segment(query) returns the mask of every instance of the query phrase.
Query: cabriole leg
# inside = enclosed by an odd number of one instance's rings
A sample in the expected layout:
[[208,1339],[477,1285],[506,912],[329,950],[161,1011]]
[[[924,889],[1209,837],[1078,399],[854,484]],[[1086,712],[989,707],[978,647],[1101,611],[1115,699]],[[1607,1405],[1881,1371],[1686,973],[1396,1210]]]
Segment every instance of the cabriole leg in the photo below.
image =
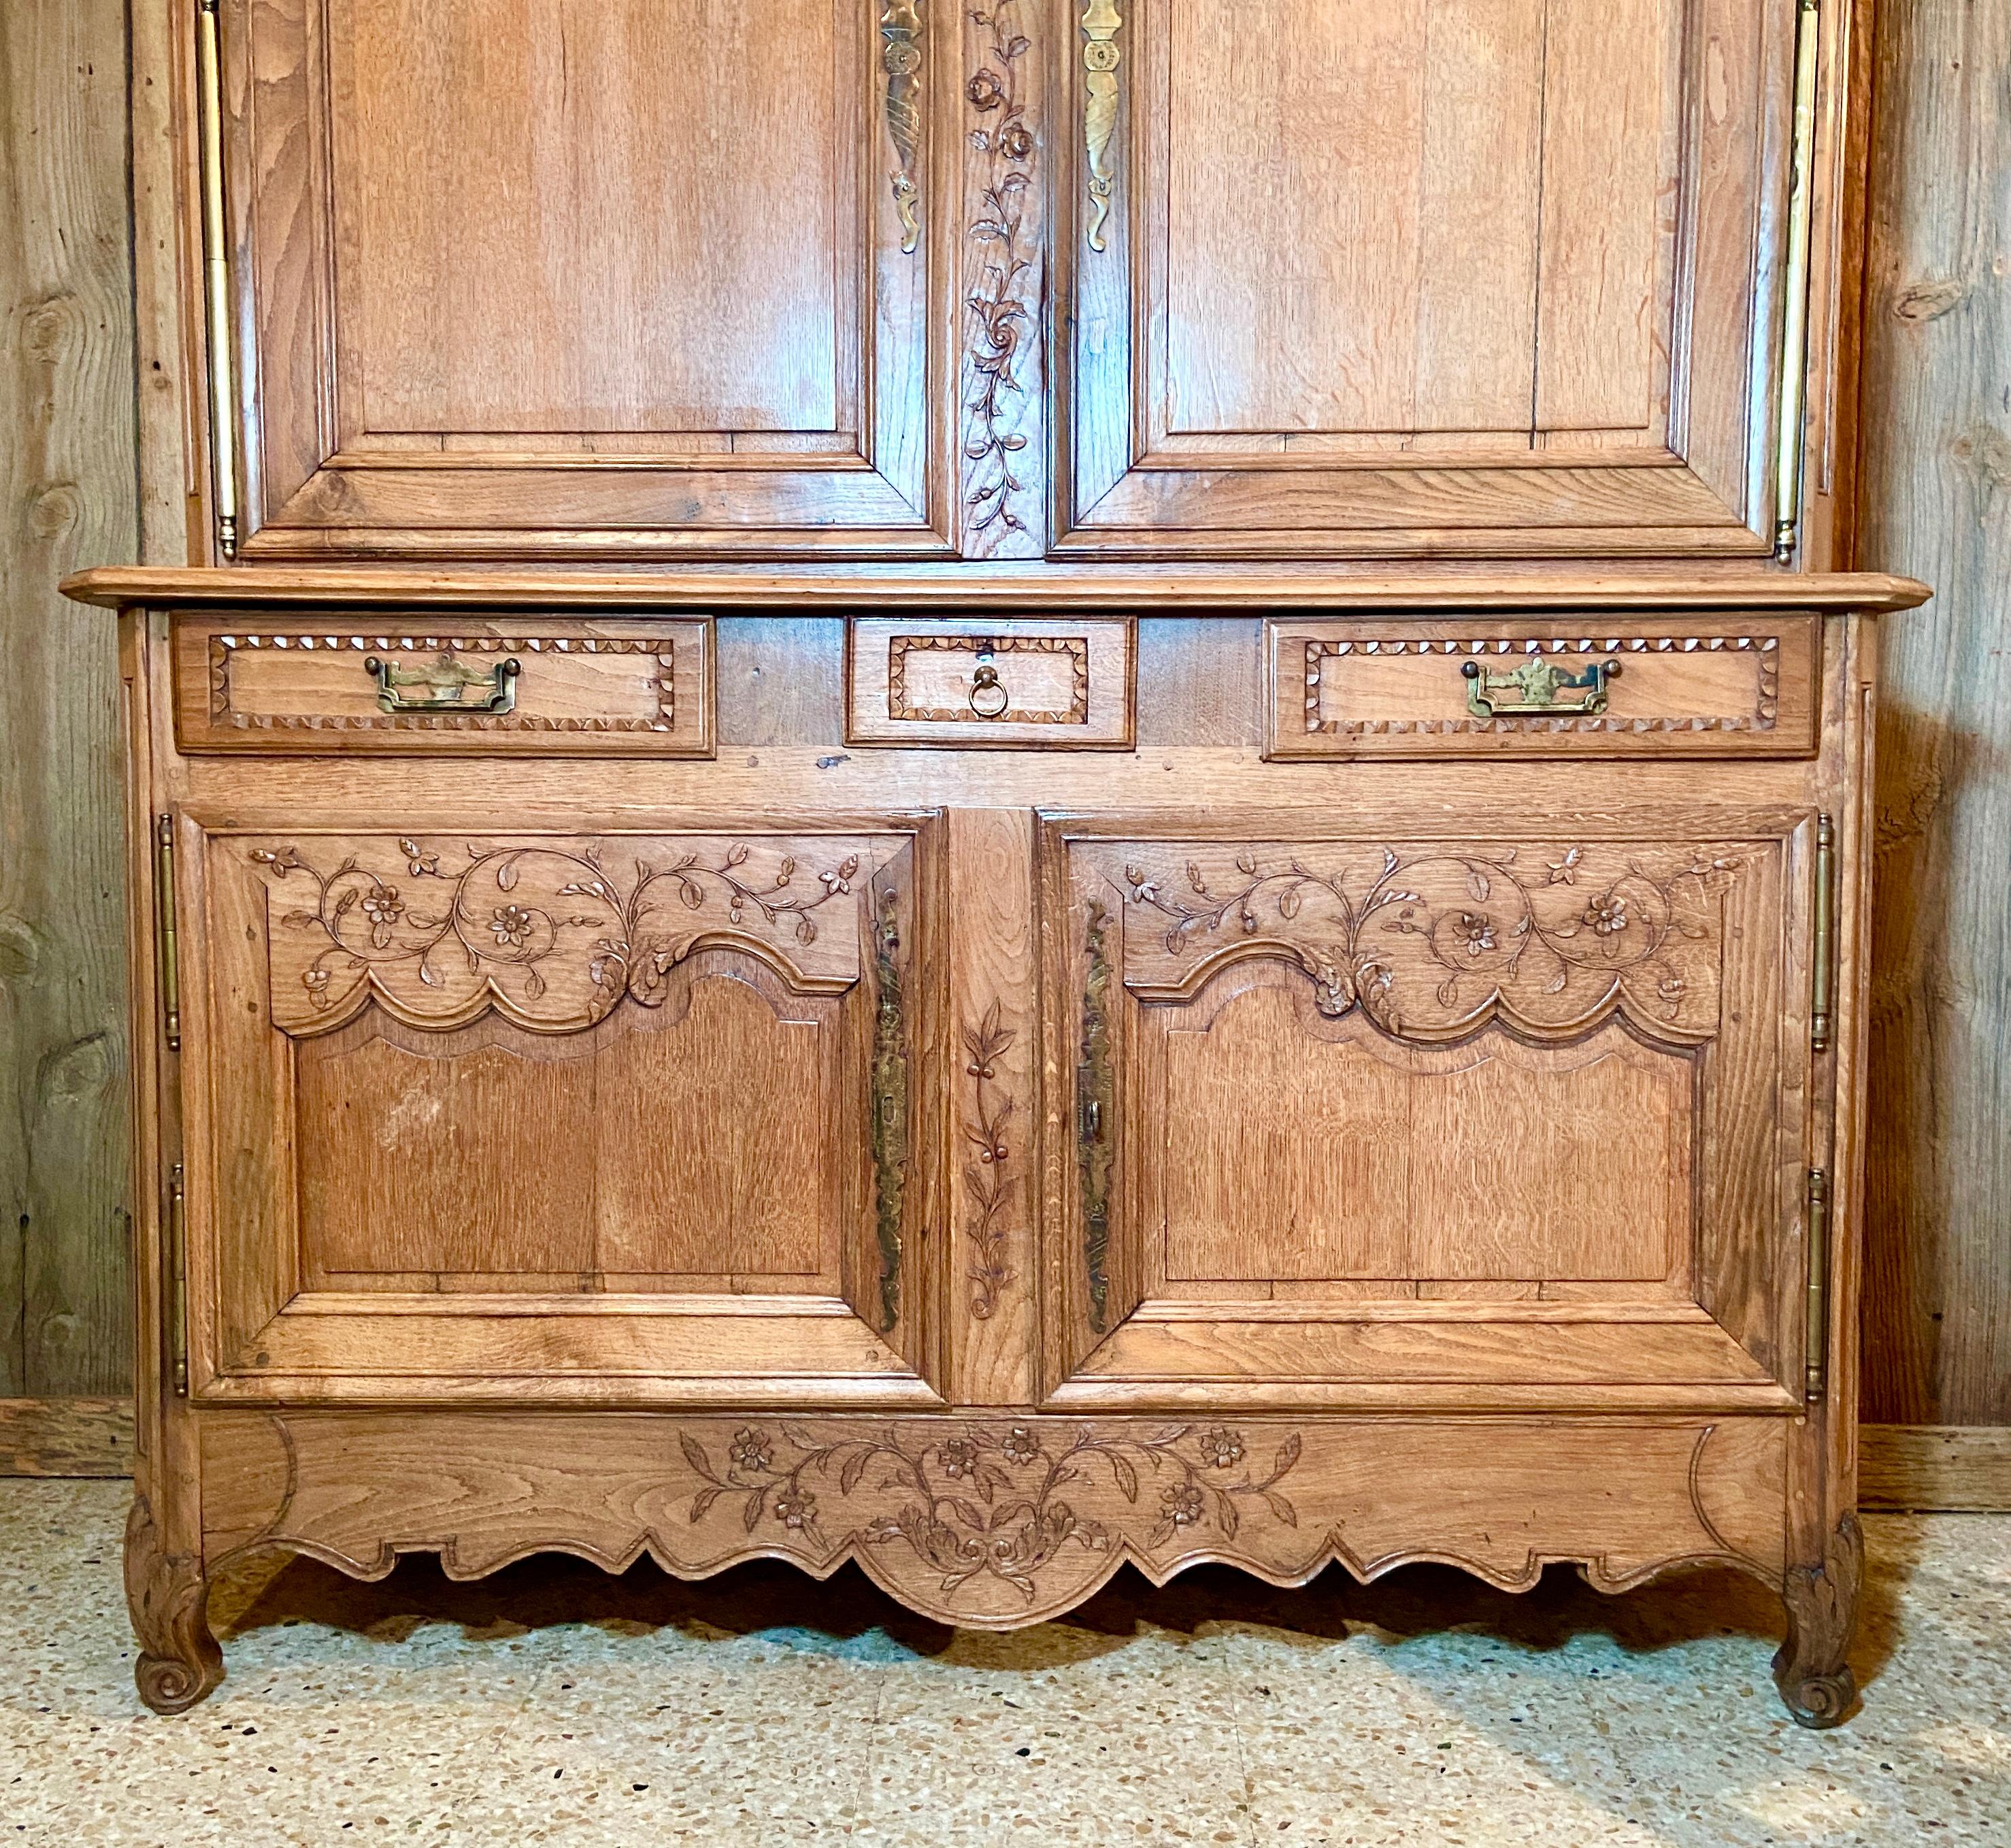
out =
[[221,1651],[209,1628],[206,1608],[208,1583],[196,1555],[162,1551],[151,1504],[144,1492],[137,1494],[127,1525],[125,1551],[125,1578],[130,1618],[142,1650],[134,1670],[137,1688],[146,1706],[164,1714],[183,1712],[205,1699],[224,1679]]
[[1838,1522],[1821,1564],[1789,1567],[1782,1590],[1789,1620],[1788,1636],[1774,1658],[1773,1672],[1782,1699],[1797,1723],[1815,1729],[1838,1725],[1853,1707],[1857,1690],[1845,1658],[1853,1634],[1862,1571],[1862,1534],[1856,1515],[1847,1512]]

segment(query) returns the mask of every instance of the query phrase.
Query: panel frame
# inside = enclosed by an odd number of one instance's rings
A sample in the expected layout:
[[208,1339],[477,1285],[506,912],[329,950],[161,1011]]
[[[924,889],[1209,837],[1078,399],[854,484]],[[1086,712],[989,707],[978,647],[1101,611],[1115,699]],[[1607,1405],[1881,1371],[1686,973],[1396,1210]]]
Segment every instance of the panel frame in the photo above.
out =
[[[1343,457],[1276,440],[1157,439],[1151,379],[1156,310],[1150,281],[1166,251],[1162,201],[1166,160],[1162,41],[1152,35],[1186,0],[1127,0],[1117,36],[1117,116],[1109,157],[1117,170],[1103,251],[1089,247],[1083,36],[1078,30],[1055,82],[1055,114],[1070,130],[1055,171],[1054,356],[1057,386],[1051,553],[1056,557],[1215,557],[1669,555],[1727,559],[1767,555],[1774,542],[1772,479],[1792,121],[1795,0],[1696,0],[1686,5],[1680,116],[1710,143],[1686,151],[1683,207],[1675,237],[1668,449],[1656,454],[1539,446],[1490,467],[1446,452]],[[1706,78],[1704,62],[1744,34],[1747,93]],[[1812,268],[1819,276],[1834,260],[1835,228],[1818,223]],[[1707,225],[1699,221],[1700,199],[1716,199],[1732,193]],[[1819,150],[1832,164],[1845,158],[1839,137],[1827,136]],[[1703,107],[1708,83],[1724,113]],[[1839,106],[1825,93],[1821,120]]]
[[[1717,804],[1682,812],[1616,801],[1610,806],[1527,821],[1488,810],[1358,817],[1337,809],[1041,812],[1037,846],[1046,1072],[1041,1401],[1051,1409],[1120,1411],[1205,1402],[1226,1409],[1799,1410],[1803,1401],[1804,1180],[1816,1131],[1809,1017],[1816,820],[1813,810]],[[1104,1261],[1107,1310],[1095,1315],[1085,1268],[1087,1228],[1077,1168],[1083,1081],[1085,910],[1078,896],[1076,854],[1149,841],[1178,860],[1182,843],[1511,842],[1539,834],[1596,842],[1687,844],[1751,839],[1770,854],[1779,883],[1769,896],[1752,879],[1732,888],[1746,917],[1727,917],[1721,968],[1728,977],[1737,952],[1751,972],[1715,1027],[1687,1028],[1672,1042],[1708,1049],[1742,1017],[1741,1058],[1775,1104],[1734,1161],[1710,1149],[1710,1122],[1740,1123],[1732,1076],[1700,1067],[1693,1299],[1659,1301],[1651,1289],[1622,1301],[1591,1291],[1566,1301],[1348,1299],[1347,1293],[1215,1291],[1204,1284],[1154,1301],[1151,1261],[1141,1245],[1143,1142],[1124,1081],[1144,1082],[1134,1005],[1191,998],[1241,956],[1280,954],[1262,938],[1206,958],[1177,985],[1125,977],[1122,951],[1102,992],[1111,1070],[1111,1224]],[[1473,1019],[1404,1031],[1405,1043],[1461,1043],[1487,1027]],[[1754,948],[1743,942],[1767,908],[1778,920],[1778,938]],[[1759,1190],[1744,1212],[1760,1230],[1729,1212],[1742,1188]],[[1728,1203],[1721,1225],[1710,1216],[1714,1197]],[[1123,888],[1112,886],[1107,910],[1117,913]]]
[[[852,325],[839,324],[838,405],[852,407],[851,433],[735,437],[724,432],[537,443],[475,440],[461,450],[364,437],[340,390],[326,16],[335,0],[220,0],[224,158],[242,523],[237,554],[250,561],[350,557],[735,559],[778,556],[940,557],[953,556],[956,418],[942,402],[955,341],[952,202],[961,179],[949,148],[961,51],[953,20],[925,36],[919,169],[924,226],[917,249],[904,253],[900,215],[883,175],[890,146],[885,84],[873,16],[833,4],[839,70],[856,76],[856,93],[838,90],[834,112],[859,226],[856,264],[838,263],[839,300],[858,304]],[[184,237],[201,250],[193,197],[183,200]],[[173,0],[186,22],[197,0]]]
[[[474,1402],[840,1408],[941,1406],[943,1263],[926,1230],[940,1214],[944,974],[942,817],[934,810],[796,817],[664,810],[644,817],[525,816],[503,830],[430,803],[421,789],[401,799],[397,816],[173,806],[183,995],[181,1087],[187,1201],[187,1340],[190,1401],[197,1405]],[[897,892],[907,1059],[908,1128],[901,1212],[899,1309],[891,1324],[877,1315],[877,1268],[856,1245],[874,1237],[862,1114],[855,1225],[842,1228],[842,1294],[313,1291],[305,1289],[294,1127],[292,1033],[274,1018],[262,930],[269,903],[262,885],[242,879],[234,899],[213,868],[231,842],[265,837],[476,838],[652,839],[723,834],[792,844],[824,835],[884,839],[891,856],[867,877]],[[848,995],[845,1058],[860,1076],[862,1113],[878,988],[862,915],[856,974],[810,976],[806,991]],[[237,1220],[222,1203],[259,1187],[256,1167],[283,1237]],[[756,953],[788,982],[787,967],[749,936],[708,928],[695,941]],[[265,1098],[260,1154],[226,1126]],[[473,1011],[459,1006],[438,1024],[519,1011],[500,993]],[[333,1027],[372,1004],[361,990],[330,1011]],[[571,1017],[557,1017],[532,1031],[568,1032]],[[229,1024],[242,1009],[256,1024],[233,1037]]]

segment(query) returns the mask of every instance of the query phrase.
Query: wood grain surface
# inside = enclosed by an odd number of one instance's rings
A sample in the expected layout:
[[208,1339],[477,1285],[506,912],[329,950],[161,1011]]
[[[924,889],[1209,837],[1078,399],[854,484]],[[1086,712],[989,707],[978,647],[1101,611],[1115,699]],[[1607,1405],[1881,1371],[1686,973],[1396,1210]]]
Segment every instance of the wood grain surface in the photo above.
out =
[[0,13],[0,1394],[84,1395],[122,1390],[130,1368],[129,1216],[120,824],[115,746],[119,685],[112,629],[69,621],[55,582],[77,566],[131,557],[136,547],[132,304],[126,155],[126,9],[119,0],[12,0]]
[[1924,611],[1884,634],[1879,729],[1865,1382],[1867,1419],[1888,1423],[2011,1425],[2011,754],[2006,749],[2011,659],[2005,645],[2011,571],[2011,118],[2003,107],[2003,74],[2011,65],[2011,0],[1975,0],[1963,6],[1886,5],[1879,9],[1878,114],[1866,323],[1862,557],[1930,579],[1937,594]]

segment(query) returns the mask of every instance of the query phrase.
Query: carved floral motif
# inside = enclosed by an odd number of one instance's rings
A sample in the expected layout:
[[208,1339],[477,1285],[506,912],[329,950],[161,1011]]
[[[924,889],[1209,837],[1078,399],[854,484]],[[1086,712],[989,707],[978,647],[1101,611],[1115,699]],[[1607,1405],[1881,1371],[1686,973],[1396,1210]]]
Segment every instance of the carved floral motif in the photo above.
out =
[[1000,1020],[1000,1004],[995,999],[975,1027],[966,1027],[962,1035],[968,1059],[965,1074],[973,1081],[971,1114],[963,1123],[963,1134],[973,1152],[963,1170],[971,1216],[966,1231],[974,1251],[966,1277],[972,1285],[970,1312],[975,1319],[988,1320],[996,1312],[998,1291],[1016,1274],[1005,1260],[1005,1218],[1019,1178],[1007,1170],[1010,1152],[1004,1138],[1016,1109],[1015,1101],[998,1084],[996,1066],[1017,1036]]
[[1242,1440],[1227,1429],[1178,1425],[1142,1435],[1102,1433],[1085,1424],[1066,1439],[1049,1424],[959,1425],[956,1437],[917,1440],[891,1421],[825,1442],[798,1425],[781,1425],[778,1443],[763,1426],[744,1426],[734,1435],[721,1467],[707,1444],[688,1431],[679,1433],[684,1460],[702,1481],[689,1509],[694,1526],[722,1501],[735,1504],[746,1533],[773,1526],[823,1556],[839,1551],[847,1540],[827,1530],[870,1473],[874,1497],[899,1496],[898,1509],[872,1515],[858,1536],[867,1547],[904,1548],[939,1576],[944,1593],[984,1575],[1004,1581],[1033,1602],[1040,1569],[1066,1546],[1107,1553],[1120,1536],[1071,1504],[1069,1487],[1107,1477],[1127,1503],[1155,1511],[1144,1544],[1154,1549],[1191,1531],[1234,1539],[1246,1512],[1261,1508],[1285,1526],[1297,1526],[1297,1511],[1278,1487],[1299,1462],[1303,1442],[1296,1432],[1285,1437],[1265,1469],[1245,1465]]
[[985,62],[970,77],[965,94],[978,123],[970,132],[970,146],[989,163],[968,236],[985,251],[965,304],[973,322],[964,458],[970,464],[964,497],[970,534],[1026,530],[1013,499],[1025,485],[1014,461],[1029,441],[1017,422],[1026,389],[1017,370],[1022,344],[1031,326],[1028,294],[1038,272],[1024,229],[1037,147],[1033,119],[1022,92],[1022,72],[1032,43],[1015,25],[1020,0],[995,0],[991,7],[971,9],[969,18],[991,37]]
[[406,836],[396,840],[397,863],[372,864],[354,850],[325,872],[290,845],[253,847],[247,857],[288,888],[302,887],[306,903],[277,915],[276,931],[295,941],[286,960],[314,1013],[331,1013],[366,985],[386,992],[404,978],[441,996],[473,985],[524,1004],[537,1002],[555,981],[581,988],[586,1022],[603,1018],[625,995],[651,1008],[663,1004],[668,974],[712,925],[792,945],[801,957],[819,942],[820,913],[851,896],[863,860],[856,849],[811,873],[784,846],[760,855],[745,841],[710,844],[703,853],[665,839],[664,859],[636,853],[625,876],[610,870],[607,849],[599,842],[534,844],[442,843]]
[[1318,1011],[1339,1018],[1356,1006],[1390,1034],[1464,1031],[1500,1005],[1526,1026],[1575,1027],[1610,1005],[1625,1003],[1635,1018],[1685,1038],[1706,1035],[1715,1024],[1723,901],[1745,860],[1714,844],[1667,849],[1589,842],[1547,849],[1484,844],[1364,845],[1354,865],[1329,858],[1333,849],[1242,847],[1226,868],[1191,856],[1177,873],[1128,858],[1121,876],[1131,906],[1165,920],[1160,938],[1173,980],[1162,984],[1127,958],[1127,982],[1148,992],[1183,988],[1210,962],[1242,942],[1280,942],[1313,981]]

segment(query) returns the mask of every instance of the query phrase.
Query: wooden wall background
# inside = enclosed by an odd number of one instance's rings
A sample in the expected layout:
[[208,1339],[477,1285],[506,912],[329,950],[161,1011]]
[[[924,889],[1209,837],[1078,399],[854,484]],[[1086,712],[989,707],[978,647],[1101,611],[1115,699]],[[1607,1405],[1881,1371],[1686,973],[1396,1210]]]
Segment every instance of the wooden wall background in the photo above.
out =
[[[1867,1495],[1917,1504],[2011,1502],[2011,0],[1883,0],[1878,7],[1865,362],[1861,564],[1923,576],[1939,591],[1925,611],[1889,625],[1880,741],[1881,846],[1872,1084],[1877,1125],[1867,1322],[1867,1419],[1865,1455]],[[6,496],[0,547],[0,1469],[116,1470],[130,1345],[112,628],[62,604],[55,582],[80,564],[178,555],[183,500],[172,341],[153,331],[173,265],[157,200],[133,194],[128,74],[144,135],[164,130],[166,50],[158,5],[128,0],[5,0],[0,6],[0,459]]]

